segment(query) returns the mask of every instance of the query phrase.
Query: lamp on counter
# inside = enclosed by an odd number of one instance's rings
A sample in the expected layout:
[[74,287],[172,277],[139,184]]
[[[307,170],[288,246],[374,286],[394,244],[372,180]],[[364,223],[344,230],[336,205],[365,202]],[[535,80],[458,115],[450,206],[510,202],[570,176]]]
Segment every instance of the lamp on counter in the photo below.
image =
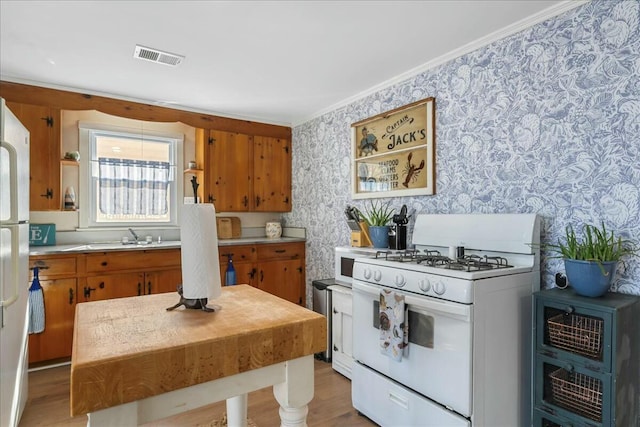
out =
[[180,231],[181,237],[182,284],[177,288],[181,298],[177,304],[166,309],[170,311],[182,305],[189,309],[197,309],[212,313],[214,309],[207,307],[208,301],[221,296],[221,284],[218,248],[217,231],[214,205],[209,203],[185,204],[182,208]]

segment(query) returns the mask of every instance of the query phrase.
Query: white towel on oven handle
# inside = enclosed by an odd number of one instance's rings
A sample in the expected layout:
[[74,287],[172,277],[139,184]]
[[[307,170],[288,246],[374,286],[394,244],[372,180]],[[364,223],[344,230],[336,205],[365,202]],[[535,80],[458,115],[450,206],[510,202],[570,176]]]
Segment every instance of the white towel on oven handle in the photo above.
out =
[[391,290],[382,289],[380,293],[379,309],[380,323],[380,349],[381,353],[397,361],[402,361],[402,357],[408,355],[408,306],[404,301],[404,296]]

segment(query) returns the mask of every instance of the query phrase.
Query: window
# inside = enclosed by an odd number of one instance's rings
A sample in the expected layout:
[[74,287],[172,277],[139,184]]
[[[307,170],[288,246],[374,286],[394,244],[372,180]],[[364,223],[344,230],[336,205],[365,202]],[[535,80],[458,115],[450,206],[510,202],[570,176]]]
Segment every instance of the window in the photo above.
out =
[[176,173],[176,165],[180,163],[179,154],[182,149],[183,136],[166,135],[105,126],[80,123],[80,144],[88,161],[84,173],[81,167],[81,194],[87,194],[86,200],[81,203],[81,209],[87,209],[90,215],[81,215],[81,226],[92,227],[135,226],[177,226],[177,208],[178,192],[181,187],[181,175]]

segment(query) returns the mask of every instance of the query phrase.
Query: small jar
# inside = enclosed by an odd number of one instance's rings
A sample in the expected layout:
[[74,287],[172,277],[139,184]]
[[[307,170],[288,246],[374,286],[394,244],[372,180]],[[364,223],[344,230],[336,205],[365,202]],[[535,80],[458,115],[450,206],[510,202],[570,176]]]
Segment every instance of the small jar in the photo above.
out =
[[268,222],[267,221],[265,230],[266,232],[266,237],[269,238],[280,238],[282,234],[282,228],[280,223],[278,222]]

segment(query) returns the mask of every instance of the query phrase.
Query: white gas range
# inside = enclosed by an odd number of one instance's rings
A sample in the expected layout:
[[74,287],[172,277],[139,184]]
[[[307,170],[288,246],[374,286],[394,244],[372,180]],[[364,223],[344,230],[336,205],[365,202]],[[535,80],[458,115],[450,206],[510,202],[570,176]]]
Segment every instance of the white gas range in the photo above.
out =
[[[352,376],[353,407],[383,426],[475,426],[524,425],[530,421],[530,360],[532,329],[531,294],[539,288],[539,218],[532,214],[469,214],[465,215],[418,215],[411,240],[415,247],[413,251],[380,253],[375,257],[356,258],[353,271],[353,353],[355,361]],[[393,360],[380,351],[380,293],[384,289],[402,297],[407,308],[409,344],[401,361]]]

